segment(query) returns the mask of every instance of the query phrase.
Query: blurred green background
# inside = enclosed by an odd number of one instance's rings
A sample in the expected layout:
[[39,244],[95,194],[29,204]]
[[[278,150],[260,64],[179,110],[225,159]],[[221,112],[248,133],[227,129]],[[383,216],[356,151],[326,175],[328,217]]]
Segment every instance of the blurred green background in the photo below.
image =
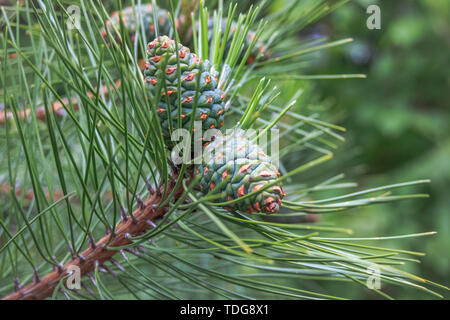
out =
[[[450,0],[352,0],[301,32],[298,37],[305,40],[326,37],[332,41],[349,37],[355,39],[351,43],[314,54],[314,58],[306,57],[308,64],[301,64],[300,74],[367,74],[367,79],[288,81],[276,84],[287,98],[300,87],[306,89],[301,99],[310,112],[321,112],[321,119],[346,127],[345,141],[336,151],[334,158],[321,168],[328,173],[328,177],[344,172],[347,180],[358,182],[360,188],[371,187],[427,178],[431,179],[431,184],[402,189],[406,193],[428,193],[430,198],[405,201],[356,209],[345,213],[327,215],[321,218],[322,222],[353,229],[355,237],[375,237],[437,231],[435,236],[389,240],[368,244],[427,253],[426,257],[420,257],[421,263],[410,263],[403,269],[450,287],[450,231],[450,199],[448,188],[450,184],[450,86],[449,82]],[[320,282],[318,291],[359,299],[377,299],[381,297],[362,286],[346,286],[343,294],[340,282]],[[434,296],[410,288],[390,286],[382,289],[390,295],[402,299],[430,299]],[[365,8],[375,3],[381,8],[381,30],[370,30],[365,26],[368,15]],[[275,0],[272,9],[283,5],[283,0]]]
[[[450,0],[421,0],[371,1],[355,0],[346,4],[304,31],[300,36],[306,38],[325,36],[333,40],[349,37],[355,38],[352,43],[322,52],[307,74],[338,74],[365,73],[368,79],[326,80],[313,81],[312,90],[322,101],[321,106],[328,110],[323,114],[331,121],[347,128],[346,141],[338,150],[335,158],[328,167],[336,172],[344,172],[349,179],[357,181],[361,186],[374,186],[426,178],[430,178],[432,184],[405,190],[420,193],[430,193],[430,199],[410,200],[387,205],[380,205],[359,209],[352,212],[323,217],[322,221],[336,223],[353,229],[356,237],[386,236],[431,231],[438,231],[437,235],[419,238],[377,242],[378,245],[428,253],[420,263],[412,263],[406,270],[448,286],[450,273],[449,249],[450,235],[450,198],[448,190],[450,179],[450,135],[449,84]],[[381,10],[381,30],[369,30],[366,26],[367,15],[366,8],[371,4],[377,4]],[[433,298],[418,291],[392,287],[386,292],[400,299]],[[355,287],[348,294],[354,298],[377,298],[368,289]],[[297,87],[302,83],[290,81],[287,86]]]

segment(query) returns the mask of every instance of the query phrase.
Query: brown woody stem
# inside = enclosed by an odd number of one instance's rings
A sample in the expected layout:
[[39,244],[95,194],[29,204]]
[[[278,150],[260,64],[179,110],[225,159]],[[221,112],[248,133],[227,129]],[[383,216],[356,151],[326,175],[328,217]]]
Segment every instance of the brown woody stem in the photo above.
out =
[[[23,195],[24,190],[23,190],[22,186],[13,187],[8,183],[2,183],[0,186],[0,196],[5,195],[11,194],[11,191],[15,193],[16,197],[23,197],[25,200],[30,201],[34,199],[35,195],[33,190],[26,190]],[[51,200],[56,201],[64,197],[64,192],[60,189],[55,189],[52,194],[46,189],[44,189],[45,198],[49,201]],[[113,199],[113,195],[111,191],[106,191],[104,197],[105,199],[109,201]],[[74,201],[78,201],[78,198],[74,198],[73,197]]]
[[[57,102],[52,103],[52,109],[56,116],[62,117],[63,113],[65,111],[63,105],[60,101],[55,101]],[[6,109],[0,112],[0,126],[4,126],[8,119],[13,119],[13,114],[11,111],[7,112]],[[45,123],[46,119],[46,115],[45,106],[40,105],[36,109],[36,119]],[[18,116],[21,121],[26,120],[30,116],[31,110],[30,108],[27,108],[18,112]],[[72,104],[75,111],[78,111],[79,107],[77,98],[73,96],[72,100]],[[139,59],[138,64],[142,71],[145,67],[145,59]],[[102,90],[103,94],[107,97],[109,94],[108,87],[103,85]],[[119,88],[121,84],[121,80],[120,79],[115,82],[115,87]],[[95,97],[94,93],[88,91],[87,94],[90,99]],[[69,99],[66,97],[62,99],[65,105],[69,105]]]
[[[64,105],[59,101],[54,102],[51,107],[56,116],[62,116],[64,111],[65,111],[63,106],[69,104],[69,98],[63,98]],[[4,126],[8,119],[13,119],[13,112],[9,111],[7,113],[6,109],[0,112],[0,126]],[[36,109],[36,119],[45,122],[46,120],[46,115],[45,106],[38,106]],[[18,112],[18,117],[21,121],[26,120],[30,115],[31,111],[30,107],[25,109]],[[75,111],[79,110],[78,100],[76,97],[73,97],[71,101]],[[109,93],[107,86],[103,86],[102,90],[106,97]],[[89,91],[87,93],[88,97],[92,99],[95,95]],[[117,88],[121,85],[121,81],[117,80],[115,84]]]
[[[76,266],[80,268],[81,277],[95,270],[96,266],[101,266],[106,262],[111,260],[118,251],[116,250],[107,249],[106,246],[110,238],[110,234],[107,234],[94,244],[90,246],[75,258],[66,263],[40,279],[37,279],[30,284],[2,298],[2,300],[40,300],[51,296],[59,282],[65,277],[69,275],[68,270],[69,267]],[[143,233],[152,227],[149,221],[153,222],[160,218],[162,218],[167,211],[169,205],[153,208],[163,201],[162,194],[165,187],[161,187],[159,192],[154,192],[145,200],[143,205],[137,208],[133,213],[134,218],[129,218],[120,222],[116,227],[114,231],[114,236],[107,247],[119,247],[131,244],[128,236],[137,236]],[[170,194],[174,189],[175,185],[175,181],[169,180],[167,194]],[[175,200],[181,196],[184,190],[181,185],[174,193]]]

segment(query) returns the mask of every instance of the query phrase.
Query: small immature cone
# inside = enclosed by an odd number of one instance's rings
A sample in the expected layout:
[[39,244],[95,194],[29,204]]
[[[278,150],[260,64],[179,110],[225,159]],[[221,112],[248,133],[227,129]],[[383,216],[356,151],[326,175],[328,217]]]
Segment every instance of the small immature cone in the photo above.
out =
[[[138,17],[141,17],[146,37],[148,41],[155,38],[156,35],[155,30],[155,26],[152,5],[150,4],[143,5],[137,5],[133,8],[132,6],[124,8],[121,13],[123,25],[133,43],[136,41],[136,32],[138,25]],[[108,36],[107,32],[109,32],[117,42],[120,42],[119,34],[116,33],[116,30],[120,32],[120,18],[119,11],[116,11],[111,14],[111,19],[106,22],[106,27],[101,30],[102,37],[108,42]],[[172,28],[168,12],[163,9],[159,9],[156,15],[158,19],[157,25],[159,34],[168,34],[171,32]]]
[[[44,299],[51,296],[61,280],[68,276],[69,270],[73,267],[79,267],[81,276],[88,276],[94,271],[97,266],[104,268],[104,263],[112,260],[114,255],[120,251],[106,248],[106,244],[110,247],[121,247],[132,243],[128,238],[141,235],[147,230],[155,226],[155,222],[166,214],[168,205],[160,207],[157,206],[164,200],[160,192],[151,194],[133,213],[133,218],[123,220],[114,228],[114,238],[110,239],[111,234],[109,232],[97,241],[91,240],[89,247],[77,255],[73,251],[72,247],[68,247],[72,254],[72,259],[65,263],[46,275],[38,278],[36,274],[33,282],[2,298],[0,300],[37,300]],[[181,186],[174,190],[175,183],[169,181],[167,188],[167,195],[174,191],[174,202],[183,194],[184,190]],[[162,191],[165,189],[162,185],[158,190]],[[153,225],[149,225],[148,221],[152,221]]]

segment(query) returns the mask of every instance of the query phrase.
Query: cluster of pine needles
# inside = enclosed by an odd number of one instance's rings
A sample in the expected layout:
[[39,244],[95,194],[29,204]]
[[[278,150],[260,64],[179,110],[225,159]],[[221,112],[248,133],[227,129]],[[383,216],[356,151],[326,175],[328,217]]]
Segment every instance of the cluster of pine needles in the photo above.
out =
[[[367,281],[377,269],[381,287],[371,289],[383,298],[393,298],[386,292],[393,285],[422,290],[439,297],[445,287],[403,270],[403,264],[418,263],[423,253],[385,247],[374,244],[389,239],[426,236],[434,232],[384,237],[354,238],[350,229],[319,223],[304,223],[303,217],[313,214],[336,214],[364,206],[428,196],[424,194],[394,194],[397,189],[430,181],[421,180],[353,191],[358,186],[339,173],[324,171],[322,181],[305,181],[302,176],[307,170],[320,172],[322,163],[332,160],[334,149],[344,140],[342,127],[320,120],[317,114],[305,114],[301,88],[285,103],[281,102],[283,93],[275,85],[278,81],[318,79],[363,78],[360,74],[336,75],[302,75],[297,71],[317,52],[352,41],[323,39],[303,40],[298,37],[300,31],[347,1],[287,0],[282,8],[272,9],[270,1],[263,1],[253,6],[243,0],[225,7],[221,1],[200,2],[193,6],[187,1],[150,2],[153,8],[166,7],[173,27],[180,13],[193,34],[191,51],[216,67],[232,106],[225,125],[268,132],[278,127],[281,142],[279,152],[281,178],[287,194],[280,212],[272,215],[225,210],[226,203],[218,204],[195,189],[198,178],[186,179],[189,164],[184,164],[174,172],[161,134],[161,125],[154,111],[161,98],[146,99],[139,59],[145,55],[146,40],[142,25],[137,26],[136,40],[132,43],[122,23],[118,30],[121,42],[110,36],[108,42],[100,36],[113,11],[122,9],[122,1],[115,1],[106,7],[100,1],[84,0],[79,1],[81,29],[67,29],[69,2],[40,0],[19,2],[14,6],[0,8],[0,93],[4,122],[0,129],[0,184],[7,187],[0,188],[0,296],[6,296],[26,285],[36,283],[106,235],[113,239],[118,224],[144,205],[156,192],[161,202],[152,204],[155,210],[164,207],[164,215],[143,233],[129,237],[126,245],[105,249],[119,252],[111,259],[95,266],[83,277],[80,289],[70,290],[65,285],[68,274],[60,279],[51,296],[55,299],[166,299],[204,298],[237,299],[345,299],[345,289],[340,297],[325,292],[320,283],[339,280],[344,288],[349,285],[367,286]],[[252,64],[246,63],[256,42],[262,42],[271,57],[256,56]],[[174,27],[168,36],[180,43],[186,37]],[[244,37],[252,29],[256,35],[250,47],[244,47]],[[293,154],[301,156],[293,169],[284,164]],[[227,38],[233,20],[243,32]],[[226,42],[230,49],[224,55]],[[223,30],[222,19],[228,22]],[[181,187],[182,196],[175,195]],[[141,5],[139,0],[129,4]]]

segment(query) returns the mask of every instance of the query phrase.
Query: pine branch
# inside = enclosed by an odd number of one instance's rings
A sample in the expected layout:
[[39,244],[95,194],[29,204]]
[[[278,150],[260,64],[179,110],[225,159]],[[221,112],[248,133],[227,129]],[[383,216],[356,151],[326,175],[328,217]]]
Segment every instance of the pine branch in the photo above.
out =
[[[34,277],[34,281],[30,284],[2,298],[2,300],[38,300],[50,297],[60,281],[69,275],[68,268],[74,266],[79,267],[81,276],[85,276],[106,262],[111,260],[120,250],[107,249],[110,247],[120,247],[128,245],[132,243],[129,238],[143,234],[147,230],[153,227],[155,221],[163,217],[168,210],[169,203],[161,207],[157,207],[166,199],[162,196],[166,187],[161,186],[158,191],[151,192],[148,198],[135,210],[131,216],[123,216],[121,221],[116,227],[113,234],[108,233],[95,243],[91,242],[90,247],[63,265],[55,267],[54,271],[48,274],[41,279]],[[176,185],[177,175],[173,180],[168,181],[167,195],[171,193]],[[183,186],[179,186],[174,193],[174,199],[176,200],[181,196],[184,191]]]
[[[55,201],[63,197],[64,195],[62,190],[56,190],[51,195],[48,191],[44,194],[47,200],[54,199]],[[4,194],[8,194],[11,192],[12,186],[8,183],[2,183],[4,184],[0,184],[0,195]],[[35,195],[33,191],[31,190],[27,190],[24,195],[24,199],[29,200],[30,200],[34,199]],[[18,197],[22,196],[24,189],[20,186],[12,188],[15,189],[14,190],[15,195]]]
[[[16,196],[20,198],[23,194],[24,199],[30,201],[35,198],[35,194],[33,190],[26,190],[24,194],[23,186],[17,186],[13,187],[8,183],[2,183],[0,186],[0,195],[10,195],[12,190]],[[45,189],[44,194],[46,199],[49,201],[51,200],[56,201],[64,197],[64,193],[62,189],[57,189],[50,193],[48,189]],[[106,191],[103,197],[109,201],[112,201],[113,195],[111,191]],[[73,201],[79,200],[77,197]]]
[[[60,101],[53,102],[51,107],[55,115],[61,117],[65,114],[65,111],[63,105]],[[46,119],[46,111],[45,106],[41,105],[41,106],[36,107],[36,119],[45,123]],[[8,119],[13,119],[14,116],[12,111],[7,112],[6,109],[0,113],[0,126],[4,126]],[[20,120],[26,120],[30,115],[32,111],[30,108],[28,108],[19,111],[18,116]],[[79,108],[78,103],[78,99],[75,97],[73,97],[71,103],[75,111],[78,111]],[[107,97],[109,94],[109,89],[112,89],[112,87],[108,88],[105,84],[102,88],[103,94]],[[92,99],[96,96],[93,92],[87,91],[86,93],[88,97]],[[66,97],[67,98],[63,98],[64,105],[68,105],[70,100]],[[122,84],[120,79],[115,82],[115,85],[117,88]]]
[[[272,89],[268,79],[273,77],[281,80],[356,77],[361,75],[298,75],[295,70],[308,63],[305,55],[349,41],[326,42],[298,39],[299,30],[337,6],[321,1],[293,1],[272,13],[251,6],[241,14],[237,3],[212,11],[201,0],[199,8],[170,4],[170,10],[156,10],[157,4],[129,7],[112,14],[99,3],[90,0],[81,2],[83,28],[67,31],[63,22],[69,15],[62,3],[43,0],[31,9],[32,3],[12,9],[16,23],[1,10],[7,27],[0,36],[3,97],[11,109],[16,130],[8,130],[8,112],[0,112],[4,117],[5,161],[0,177],[9,176],[9,183],[1,186],[12,198],[11,205],[3,210],[1,220],[0,295],[8,294],[14,279],[15,291],[2,299],[32,299],[57,298],[60,292],[67,298],[85,298],[85,291],[95,298],[140,298],[138,292],[153,298],[214,297],[227,298],[338,298],[327,294],[302,289],[320,281],[337,280],[361,284],[371,275],[369,267],[378,267],[382,282],[417,288],[442,297],[424,285],[446,288],[396,268],[400,264],[419,261],[401,255],[424,255],[417,252],[373,246],[358,242],[433,234],[429,233],[373,238],[322,237],[319,232],[352,234],[350,229],[323,225],[303,225],[297,218],[316,219],[318,213],[330,213],[373,204],[424,196],[423,194],[391,195],[391,189],[429,182],[424,180],[375,188],[342,195],[332,190],[357,186],[351,182],[336,183],[344,177],[322,168],[321,173],[302,173],[332,158],[332,151],[344,137],[335,132],[344,128],[321,121],[316,114],[299,114],[311,101],[306,98],[286,104],[285,90]],[[167,80],[180,92],[182,79],[179,54],[176,63],[176,77],[169,79],[165,64],[160,65],[161,76],[153,94],[146,99],[152,81],[142,82],[143,58],[149,41],[164,33],[209,61],[219,75],[218,86],[232,105],[226,121],[242,117],[241,126],[266,132],[277,124],[281,130],[280,176],[262,188],[244,195],[245,186],[236,198],[219,200],[212,192],[191,192],[191,187],[170,180],[171,167],[162,132],[163,125],[175,120],[179,128],[182,122],[181,98],[169,107]],[[248,207],[228,213],[225,206],[255,202],[251,198],[283,180],[289,199],[283,199],[283,211],[268,216],[258,211],[249,216]],[[84,293],[64,288],[72,266],[78,266],[82,276],[89,276],[98,292],[81,282]],[[202,89],[197,81],[191,114],[195,115]],[[150,194],[144,203],[137,197],[146,180]],[[157,115],[160,102],[166,102],[167,123]],[[120,78],[120,90],[101,90],[101,84],[114,87],[113,81]],[[17,280],[24,276],[29,282],[34,268],[33,282],[22,288]],[[113,257],[119,250],[124,256],[123,268]],[[68,114],[67,121],[55,121],[63,108]],[[37,103],[50,101],[53,96],[60,101],[41,108]],[[17,110],[23,101],[37,104],[28,109]],[[265,78],[251,95],[251,87],[263,74]],[[105,271],[117,277],[101,279],[97,271]],[[257,24],[261,12],[270,23]],[[65,205],[67,215],[57,213],[58,205]],[[108,261],[121,270],[117,274],[106,265]],[[188,30],[184,35],[179,26],[184,21]],[[299,89],[290,101],[295,101],[303,91]],[[38,124],[33,120],[46,121],[47,128]],[[133,202],[137,198],[138,207],[132,214]],[[90,247],[80,252],[88,238]],[[325,191],[325,198],[315,195],[318,191]],[[33,36],[23,38],[22,30]],[[170,111],[178,111],[176,120]],[[127,251],[135,256],[129,261]],[[118,209],[123,206],[121,221]],[[40,278],[37,266],[45,275]],[[15,187],[17,181],[23,181],[23,185]],[[176,232],[168,228],[177,225]],[[389,298],[384,292],[374,291]],[[100,33],[104,41],[98,42]]]

